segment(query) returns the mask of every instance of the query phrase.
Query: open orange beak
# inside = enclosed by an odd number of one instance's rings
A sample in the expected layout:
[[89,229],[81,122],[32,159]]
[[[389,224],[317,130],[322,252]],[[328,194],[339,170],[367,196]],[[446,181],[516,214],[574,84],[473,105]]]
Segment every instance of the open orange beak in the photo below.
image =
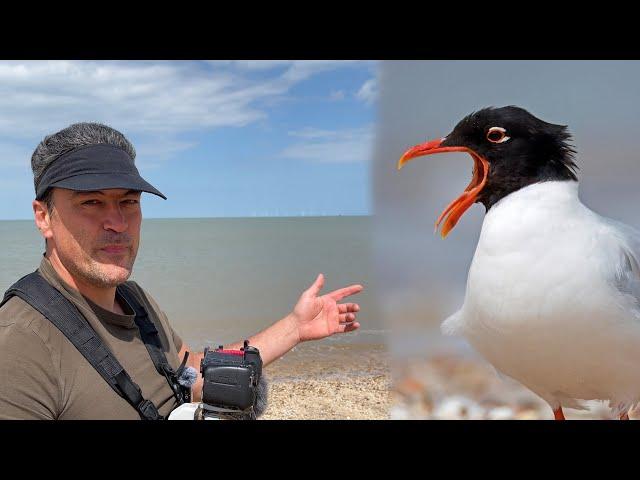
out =
[[397,167],[399,171],[407,162],[417,157],[438,153],[451,152],[466,152],[471,155],[474,161],[473,176],[471,181],[462,194],[447,206],[436,221],[435,226],[436,231],[442,222],[441,235],[444,239],[455,226],[464,213],[477,199],[486,182],[489,170],[489,163],[486,159],[467,147],[449,146],[440,146],[445,139],[439,139],[426,142],[415,146],[407,150],[398,161]]

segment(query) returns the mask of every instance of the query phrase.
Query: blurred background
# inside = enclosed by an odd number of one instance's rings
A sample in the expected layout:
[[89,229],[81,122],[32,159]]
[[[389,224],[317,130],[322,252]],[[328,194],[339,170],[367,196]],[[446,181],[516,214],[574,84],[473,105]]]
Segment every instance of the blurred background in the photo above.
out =
[[[473,163],[468,154],[456,153],[418,158],[397,172],[395,163],[406,149],[423,141],[444,137],[467,114],[488,106],[519,105],[547,122],[568,125],[576,148],[581,200],[594,211],[640,229],[638,181],[640,177],[640,154],[637,146],[640,124],[640,61],[390,61],[381,63],[379,77],[378,121],[375,139],[373,177],[375,275],[377,279],[382,313],[390,328],[389,345],[393,361],[394,401],[391,418],[551,418],[551,410],[535,396],[511,381],[499,379],[490,366],[477,357],[464,340],[440,335],[439,324],[463,304],[467,273],[484,218],[484,207],[478,203],[468,210],[445,241],[434,233],[434,223],[441,211],[464,190],[470,180]],[[597,418],[609,414],[595,404],[588,415],[571,410],[568,416]]]

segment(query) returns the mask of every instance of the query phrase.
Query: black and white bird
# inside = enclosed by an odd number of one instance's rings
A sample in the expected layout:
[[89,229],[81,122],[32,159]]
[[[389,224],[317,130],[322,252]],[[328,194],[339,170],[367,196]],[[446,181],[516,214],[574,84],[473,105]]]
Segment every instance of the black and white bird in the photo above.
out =
[[580,201],[571,138],[566,126],[546,123],[518,106],[481,109],[465,118],[446,137],[411,147],[399,160],[398,169],[415,157],[444,152],[468,152],[474,160],[473,178],[464,192],[445,209],[436,222],[445,238],[471,204],[479,202],[485,206],[486,213],[475,253],[469,270],[464,305],[441,325],[443,333],[463,336],[500,372],[522,383],[550,405],[556,419],[564,419],[563,408],[584,408],[581,400],[607,400],[614,415],[628,420],[628,412],[640,399],[640,233],[628,226],[596,214]]

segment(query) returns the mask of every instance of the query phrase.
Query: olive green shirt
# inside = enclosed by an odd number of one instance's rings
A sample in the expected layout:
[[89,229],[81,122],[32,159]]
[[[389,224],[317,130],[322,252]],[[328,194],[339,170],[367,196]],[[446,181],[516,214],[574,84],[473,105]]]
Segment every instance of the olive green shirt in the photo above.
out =
[[[19,297],[13,296],[0,310],[0,419],[140,419],[138,412],[123,398],[118,395],[65,336],[45,317]],[[40,274],[76,306],[141,390],[143,397],[153,402],[161,414],[166,415],[177,406],[173,393],[165,378],[157,372],[134,322],[135,314],[123,298],[117,298],[126,314],[122,315],[105,310],[92,302],[62,280],[47,259],[43,257],[39,270]],[[130,282],[144,303],[152,319],[159,319],[160,325],[156,324],[163,350],[171,366],[176,369],[180,363],[178,354],[183,342],[171,327],[166,316],[151,297],[134,282]]]

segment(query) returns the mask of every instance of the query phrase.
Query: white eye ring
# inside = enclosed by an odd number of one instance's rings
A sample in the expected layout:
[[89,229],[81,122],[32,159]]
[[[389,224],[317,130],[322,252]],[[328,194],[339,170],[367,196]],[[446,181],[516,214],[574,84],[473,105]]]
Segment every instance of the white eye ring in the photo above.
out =
[[[487,140],[493,143],[503,143],[509,140],[511,138],[506,135],[506,130],[501,127],[490,127],[486,135]],[[497,137],[493,134],[497,133],[501,136]]]

